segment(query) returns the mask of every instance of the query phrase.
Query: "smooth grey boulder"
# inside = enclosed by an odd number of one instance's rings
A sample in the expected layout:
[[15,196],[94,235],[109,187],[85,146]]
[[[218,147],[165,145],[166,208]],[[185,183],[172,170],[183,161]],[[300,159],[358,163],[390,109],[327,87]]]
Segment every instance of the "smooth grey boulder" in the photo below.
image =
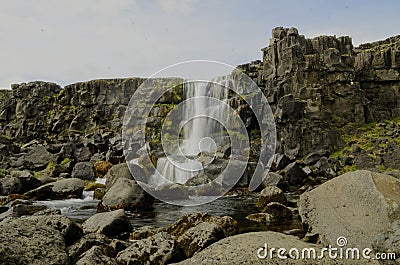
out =
[[101,202],[98,204],[97,209],[99,212],[110,211],[118,209],[122,209],[135,212],[151,209],[154,201],[154,198],[142,189],[134,180],[123,178],[119,178],[111,187],[106,193],[103,198]]
[[36,200],[59,199],[81,198],[83,193],[84,185],[84,181],[80,179],[71,178],[69,179],[64,179],[54,182],[49,183],[39,187],[24,194],[24,195],[30,199]]
[[86,233],[98,233],[106,235],[108,237],[115,237],[125,233],[129,233],[132,231],[132,227],[123,209],[119,209],[114,211],[96,214],[92,216],[88,219],[82,224],[83,231]]
[[110,168],[105,176],[106,180],[106,190],[108,191],[114,184],[119,178],[123,178],[127,179],[132,180],[134,179],[130,172],[130,171],[126,163],[122,163],[113,166]]
[[344,237],[348,239],[348,246],[365,247],[370,247],[375,237],[388,229],[393,221],[400,219],[400,181],[388,175],[362,170],[347,173],[329,181],[312,190],[301,195],[299,203],[299,213],[303,222],[308,228],[309,234],[319,234],[322,243],[327,244],[336,245],[337,238]]
[[[195,264],[208,265],[248,265],[261,264],[275,265],[298,264],[305,265],[312,264],[316,265],[323,264],[329,265],[334,264],[360,264],[360,260],[347,260],[342,263],[342,260],[337,261],[327,258],[327,254],[324,259],[313,258],[309,259],[293,259],[288,256],[288,252],[291,248],[295,248],[301,251],[304,249],[314,248],[319,255],[322,247],[302,241],[296,237],[275,232],[254,232],[237,235],[225,238],[211,245],[202,251],[197,253],[191,258],[175,264],[184,265],[191,265]],[[277,257],[277,248],[286,248],[285,259],[281,259]],[[375,260],[363,260],[363,264],[380,264]],[[270,248],[276,248],[272,259],[269,254]],[[264,251],[267,244],[267,252]]]

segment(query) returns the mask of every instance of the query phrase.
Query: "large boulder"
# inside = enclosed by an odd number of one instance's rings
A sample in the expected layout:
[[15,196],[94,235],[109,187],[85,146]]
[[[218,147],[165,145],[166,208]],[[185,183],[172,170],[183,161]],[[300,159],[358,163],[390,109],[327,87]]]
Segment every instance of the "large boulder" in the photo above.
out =
[[114,237],[119,236],[122,234],[129,233],[132,231],[132,227],[123,209],[119,209],[111,212],[99,213],[92,216],[88,219],[82,224],[83,231],[86,233],[98,233],[106,235],[108,237]]
[[120,177],[125,179],[132,180],[134,179],[130,172],[130,171],[126,163],[122,163],[113,166],[110,168],[105,176],[106,180],[106,190],[108,191]]
[[[202,251],[196,254],[191,258],[176,264],[183,265],[190,265],[194,264],[209,265],[219,264],[226,265],[237,265],[270,264],[274,265],[299,264],[305,265],[312,264],[355,264],[361,264],[359,260],[341,260],[329,259],[326,251],[324,258],[314,257],[312,251],[310,251],[311,258],[308,258],[308,249],[315,249],[316,256],[321,254],[321,247],[303,241],[294,236],[287,235],[275,232],[255,232],[237,235],[225,238],[211,245]],[[379,264],[376,260],[362,260],[362,264]],[[296,257],[292,259],[288,252],[292,249],[296,249],[300,251],[298,257],[295,251],[289,252]],[[283,258],[278,258],[278,249],[285,248],[285,252],[280,254]],[[302,251],[304,250],[305,258],[302,258]],[[272,250],[273,258],[270,254]]]
[[50,162],[54,162],[58,158],[54,155],[48,152],[44,146],[35,144],[31,145],[26,147],[21,150],[26,152],[19,157],[14,166],[26,166],[26,164],[29,169],[35,170],[39,170],[44,169]]
[[123,178],[119,178],[111,187],[106,193],[101,201],[98,205],[97,210],[101,212],[105,211],[109,211],[119,209],[123,209],[128,211],[132,211],[136,212],[151,209],[154,201],[154,198],[143,190],[134,180]]
[[64,179],[54,182],[49,183],[39,187],[24,194],[24,195],[30,199],[36,200],[59,199],[81,198],[83,193],[84,185],[84,181],[80,179],[74,178]]
[[95,176],[94,168],[92,163],[88,162],[78,162],[74,167],[72,172],[72,176],[73,178],[77,178],[85,180],[93,180]]
[[[304,249],[314,248],[317,254],[321,254],[321,247],[299,240],[297,237],[274,232],[253,232],[249,233],[237,235],[223,239],[211,245],[202,251],[196,254],[191,258],[176,264],[183,265],[190,265],[194,264],[211,265],[217,264],[228,265],[246,265],[261,264],[278,265],[283,264],[300,264],[304,265],[311,264],[360,264],[360,260],[346,260],[346,263],[336,263],[336,261],[328,258],[328,254],[326,254],[324,259],[312,258],[301,258],[301,251]],[[299,257],[293,259],[289,256],[289,252],[292,248],[300,250]],[[278,258],[277,254],[278,248],[285,248],[286,252],[282,254],[283,258]],[[362,264],[379,264],[374,261],[366,261],[364,259]],[[273,247],[273,252],[274,256],[270,257],[270,252]]]
[[172,237],[168,234],[164,232],[159,233],[142,240],[134,240],[131,245],[126,249],[118,254],[116,258],[119,264],[129,265],[132,264],[155,265],[161,265],[168,264],[172,262],[177,261],[178,255],[178,251],[177,244]]
[[0,223],[0,264],[8,265],[21,264],[35,264],[39,265],[44,264],[52,264],[57,265],[70,264],[66,249],[66,244],[63,236],[61,232],[55,228],[53,224],[47,224],[44,217],[27,217],[29,218],[8,219]]
[[348,246],[366,247],[370,247],[373,240],[378,234],[387,230],[393,221],[400,219],[400,181],[388,175],[363,170],[361,171],[350,172],[329,181],[314,189],[301,195],[299,203],[299,212],[303,222],[308,228],[308,232],[312,234],[319,234],[321,242],[327,244],[334,245],[339,237],[344,237],[348,239]]

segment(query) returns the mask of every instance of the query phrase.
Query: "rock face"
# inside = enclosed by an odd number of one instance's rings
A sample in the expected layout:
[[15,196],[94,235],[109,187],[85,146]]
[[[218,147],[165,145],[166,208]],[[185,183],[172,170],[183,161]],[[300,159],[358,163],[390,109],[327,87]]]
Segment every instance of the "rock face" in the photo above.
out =
[[309,233],[314,234],[320,234],[321,243],[335,245],[337,238],[342,236],[348,238],[348,246],[369,247],[377,235],[388,229],[393,221],[400,219],[400,181],[390,176],[378,173],[374,173],[369,171],[357,171],[347,173],[325,183],[311,191],[305,193],[301,195],[299,203],[299,210],[303,223],[308,226]]

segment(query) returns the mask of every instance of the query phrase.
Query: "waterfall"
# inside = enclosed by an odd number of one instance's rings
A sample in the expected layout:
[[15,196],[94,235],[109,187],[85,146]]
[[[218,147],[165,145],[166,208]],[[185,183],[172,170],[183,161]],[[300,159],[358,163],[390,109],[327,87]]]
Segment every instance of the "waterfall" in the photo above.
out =
[[229,77],[219,77],[209,82],[198,81],[185,83],[183,89],[185,100],[192,99],[189,104],[184,105],[181,115],[182,119],[181,124],[183,132],[183,138],[180,142],[180,149],[181,153],[176,150],[171,156],[159,158],[157,164],[157,170],[166,180],[157,174],[150,177],[149,183],[158,186],[169,182],[183,184],[188,180],[203,171],[203,163],[197,160],[201,152],[206,152],[212,155],[221,147],[229,143],[225,130],[222,124],[229,119],[226,109],[222,104],[216,104],[216,102],[226,102],[228,97],[228,88],[231,83]]

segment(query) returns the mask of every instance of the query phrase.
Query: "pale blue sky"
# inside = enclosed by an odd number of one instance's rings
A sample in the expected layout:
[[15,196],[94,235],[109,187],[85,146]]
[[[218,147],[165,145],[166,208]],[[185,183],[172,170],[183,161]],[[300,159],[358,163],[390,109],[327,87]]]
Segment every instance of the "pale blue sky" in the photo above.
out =
[[149,76],[168,65],[187,60],[200,59],[216,60],[233,65],[244,63],[261,58],[261,49],[267,45],[272,29],[277,26],[296,27],[300,33],[309,37],[320,35],[350,35],[356,45],[400,34],[399,1],[323,1],[305,0],[301,1],[221,0],[153,0],[1,0],[0,5],[0,87],[8,88],[13,83],[36,80],[52,81],[64,85],[75,82],[99,78]]

